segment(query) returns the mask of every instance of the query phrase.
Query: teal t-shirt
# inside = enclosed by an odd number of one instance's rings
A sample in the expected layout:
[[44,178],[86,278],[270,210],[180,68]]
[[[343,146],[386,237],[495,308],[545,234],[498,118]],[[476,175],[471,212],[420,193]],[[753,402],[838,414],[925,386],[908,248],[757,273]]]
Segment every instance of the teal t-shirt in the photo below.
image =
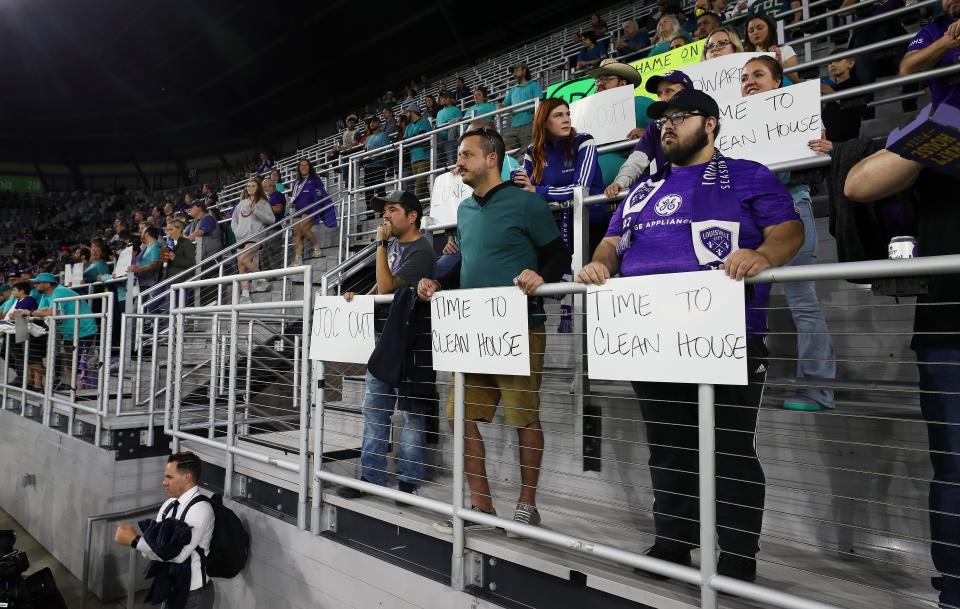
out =
[[[466,114],[467,117],[474,118],[497,111],[496,105],[491,102],[482,102],[484,103],[477,104],[467,109]],[[496,117],[491,116],[484,119],[493,121]]]
[[[538,98],[542,96],[542,91],[539,82],[533,80],[521,85],[516,85],[508,90],[503,102],[504,106],[514,105],[528,100]],[[533,119],[533,109],[514,112],[511,119],[511,127],[518,127],[532,123]]]
[[106,262],[99,260],[91,263],[84,268],[83,275],[83,280],[88,283],[92,283],[98,281],[101,275],[107,275],[110,273]]
[[0,305],[0,314],[5,314],[15,305],[16,301],[16,297],[12,295]]
[[[456,106],[445,106],[437,113],[436,122],[437,127],[444,125],[448,123],[457,121],[463,118],[463,115],[460,109]],[[450,136],[449,132],[444,132],[438,133],[438,140],[442,141],[446,141]]]
[[[408,139],[423,133],[429,132],[434,129],[428,118],[422,116],[419,121],[410,124],[406,127],[403,135],[404,139]],[[429,160],[430,156],[430,140],[428,139],[409,147],[411,162]]]
[[[79,294],[69,288],[59,285],[53,289],[51,295],[42,295],[38,303],[38,309],[52,308],[54,299],[75,297]],[[79,313],[77,313],[77,301],[59,303],[59,310],[53,313],[63,315],[88,314],[92,312],[89,303],[85,301],[80,302]],[[84,338],[97,333],[97,326],[95,321],[90,318],[79,319],[79,337]],[[65,340],[73,340],[75,320],[58,320],[57,325],[57,330]]]
[[[513,285],[513,279],[525,269],[539,270],[537,250],[561,236],[546,201],[534,193],[509,185],[502,186],[482,208],[473,196],[464,200],[457,209],[457,239],[462,255],[460,278],[461,288],[499,287]],[[529,304],[529,327],[533,328],[544,324],[545,318],[542,299],[534,297]]]
[[518,169],[520,166],[519,162],[511,156],[507,155],[504,160],[501,173],[501,177],[503,181],[507,182],[511,181],[511,173],[514,169]]

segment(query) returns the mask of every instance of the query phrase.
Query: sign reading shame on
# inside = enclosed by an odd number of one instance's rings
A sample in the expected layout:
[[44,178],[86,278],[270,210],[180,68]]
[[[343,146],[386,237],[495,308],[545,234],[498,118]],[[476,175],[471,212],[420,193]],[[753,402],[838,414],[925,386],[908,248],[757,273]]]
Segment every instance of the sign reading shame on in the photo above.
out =
[[593,379],[746,385],[748,381],[744,286],[718,270],[610,279],[604,285],[589,285],[587,295],[587,346],[589,377]]
[[591,134],[597,145],[623,140],[626,134],[636,127],[634,94],[630,87],[615,87],[575,101],[570,106],[572,126],[579,132]]
[[530,360],[528,332],[528,299],[518,288],[517,287],[485,288],[441,291],[434,294],[431,301],[432,348],[434,369],[440,371],[528,376],[530,372]]
[[374,321],[374,296],[355,296],[351,302],[347,302],[342,296],[322,296],[318,294],[315,299],[309,359],[327,361],[366,364],[375,347]]

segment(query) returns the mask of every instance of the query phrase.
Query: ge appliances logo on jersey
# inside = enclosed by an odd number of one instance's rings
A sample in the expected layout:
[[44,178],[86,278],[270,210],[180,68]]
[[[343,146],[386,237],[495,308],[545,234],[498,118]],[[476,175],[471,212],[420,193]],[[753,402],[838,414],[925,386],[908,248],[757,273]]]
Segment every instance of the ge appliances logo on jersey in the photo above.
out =
[[682,206],[682,197],[678,195],[666,195],[658,200],[655,205],[655,212],[662,217],[672,216]]

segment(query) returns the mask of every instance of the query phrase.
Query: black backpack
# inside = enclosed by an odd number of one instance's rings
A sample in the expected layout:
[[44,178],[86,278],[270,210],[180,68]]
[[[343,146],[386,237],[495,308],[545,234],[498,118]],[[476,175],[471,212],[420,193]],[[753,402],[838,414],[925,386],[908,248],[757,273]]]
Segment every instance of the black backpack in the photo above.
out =
[[[182,522],[191,506],[198,502],[203,501],[210,503],[215,517],[214,528],[208,555],[198,547],[197,551],[201,559],[204,581],[210,577],[231,578],[239,574],[245,565],[249,554],[250,538],[242,522],[236,514],[224,505],[222,495],[218,494],[209,497],[199,494],[188,503],[179,516]],[[170,508],[164,514],[164,519]]]

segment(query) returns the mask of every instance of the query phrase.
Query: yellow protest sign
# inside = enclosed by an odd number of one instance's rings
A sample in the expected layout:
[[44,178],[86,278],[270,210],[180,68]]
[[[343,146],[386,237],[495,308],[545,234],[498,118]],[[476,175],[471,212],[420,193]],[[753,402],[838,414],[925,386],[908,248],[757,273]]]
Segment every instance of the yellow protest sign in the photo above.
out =
[[705,39],[694,42],[661,54],[641,59],[630,63],[640,72],[642,80],[635,90],[635,95],[644,96],[656,99],[656,95],[647,93],[645,86],[647,79],[655,75],[662,75],[667,72],[677,70],[700,61]]

